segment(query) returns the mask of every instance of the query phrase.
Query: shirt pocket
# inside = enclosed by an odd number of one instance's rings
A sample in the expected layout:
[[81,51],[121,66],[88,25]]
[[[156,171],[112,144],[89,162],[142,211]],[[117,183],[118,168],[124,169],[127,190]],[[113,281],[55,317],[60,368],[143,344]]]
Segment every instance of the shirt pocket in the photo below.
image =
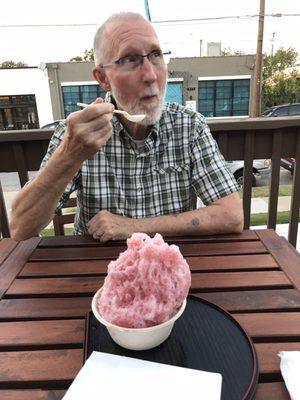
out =
[[153,172],[160,175],[171,174],[176,174],[185,173],[189,172],[190,166],[189,164],[169,164],[167,165],[155,165],[153,168]]

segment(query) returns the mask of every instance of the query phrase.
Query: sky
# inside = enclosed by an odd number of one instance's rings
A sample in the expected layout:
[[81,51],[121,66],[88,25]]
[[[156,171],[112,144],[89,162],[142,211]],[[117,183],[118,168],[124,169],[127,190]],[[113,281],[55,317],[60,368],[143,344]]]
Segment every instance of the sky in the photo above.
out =
[[[144,0],[112,0],[108,1],[100,0],[53,0],[45,2],[38,0],[12,0],[1,2],[0,15],[0,63],[7,60],[22,61],[31,66],[37,66],[42,62],[59,62],[68,61],[72,56],[83,55],[85,49],[92,48],[93,37],[97,28],[109,16],[113,13],[121,11],[134,11],[145,15]],[[200,56],[200,42],[221,42],[222,49],[241,50],[248,54],[252,54],[256,52],[258,21],[257,17],[250,17],[259,13],[259,0],[244,1],[238,0],[188,0],[148,0],[149,7],[152,21],[160,39],[163,49],[171,50],[174,57]],[[298,14],[298,16],[266,17],[264,31],[264,49],[265,53],[271,53],[272,45],[274,51],[281,47],[293,47],[300,53],[299,27],[300,23],[300,0],[266,0],[266,14]],[[199,21],[177,22],[181,20],[197,19]],[[220,19],[228,16],[241,18]],[[212,20],[202,20],[205,18],[219,18]],[[59,26],[65,24],[73,24],[73,26]],[[33,25],[49,25],[47,26],[31,26]]]

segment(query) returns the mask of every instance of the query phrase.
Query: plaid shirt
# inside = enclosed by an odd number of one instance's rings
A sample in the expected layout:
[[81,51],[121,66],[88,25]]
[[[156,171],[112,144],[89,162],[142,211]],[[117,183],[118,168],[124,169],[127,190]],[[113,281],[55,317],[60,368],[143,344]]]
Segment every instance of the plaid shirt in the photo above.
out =
[[[84,162],[80,169],[66,188],[58,204],[58,209],[64,205],[73,191],[77,191],[77,200],[78,204],[74,227],[74,234],[87,234],[86,224],[99,210],[107,210],[115,214],[135,218],[139,218],[180,213],[193,209],[193,200],[195,195],[200,198],[205,205],[234,192],[238,189],[235,179],[229,171],[216,143],[211,134],[202,115],[176,104],[165,104],[160,121],[153,126],[143,145],[137,144],[126,131],[116,116],[113,116],[112,124],[114,133],[104,146],[92,157]],[[65,120],[56,129],[50,142],[49,147],[41,166],[45,164],[61,141],[66,127]]]

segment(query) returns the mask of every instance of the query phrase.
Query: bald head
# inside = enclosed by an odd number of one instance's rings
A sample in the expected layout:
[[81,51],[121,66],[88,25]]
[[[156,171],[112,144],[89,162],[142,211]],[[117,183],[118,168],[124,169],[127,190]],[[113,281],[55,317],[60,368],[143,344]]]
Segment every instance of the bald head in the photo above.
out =
[[147,23],[151,25],[142,15],[137,13],[131,12],[121,12],[112,15],[100,26],[96,32],[94,39],[94,46],[93,46],[95,65],[97,66],[102,63],[110,62],[109,57],[113,50],[111,47],[109,38],[111,30],[116,24],[121,25],[122,23],[142,21]]

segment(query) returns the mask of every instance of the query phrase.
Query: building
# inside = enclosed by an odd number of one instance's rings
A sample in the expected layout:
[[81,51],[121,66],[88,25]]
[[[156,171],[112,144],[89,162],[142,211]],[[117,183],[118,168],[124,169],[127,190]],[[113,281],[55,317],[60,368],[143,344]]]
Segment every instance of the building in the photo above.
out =
[[[252,93],[252,87],[254,59],[254,55],[243,55],[241,56],[226,56],[179,58],[172,58],[169,65],[169,76],[166,97],[166,101],[175,102],[189,106],[208,117],[219,117],[248,116]],[[90,103],[98,96],[104,96],[104,92],[99,87],[92,75],[93,62],[68,62],[66,63],[47,63],[46,67],[48,72],[51,98],[54,119],[60,119],[66,117],[69,113],[78,109],[76,102]]]
[[47,73],[36,67],[22,67],[20,68],[0,68],[0,130],[8,130],[34,128],[38,128],[48,122],[53,120],[51,101]]
[[[60,62],[58,63],[48,63],[35,67],[26,67],[10,69],[0,69],[0,130],[14,129],[37,128],[53,121],[65,118],[72,112],[78,110],[77,102],[89,103],[99,96],[104,97],[104,93],[92,76],[93,62]],[[166,96],[166,101],[180,103],[200,112],[207,117],[247,117],[252,99],[252,87],[254,59],[254,55],[244,55],[240,56],[225,56],[178,58],[171,59],[169,66],[169,75]]]

